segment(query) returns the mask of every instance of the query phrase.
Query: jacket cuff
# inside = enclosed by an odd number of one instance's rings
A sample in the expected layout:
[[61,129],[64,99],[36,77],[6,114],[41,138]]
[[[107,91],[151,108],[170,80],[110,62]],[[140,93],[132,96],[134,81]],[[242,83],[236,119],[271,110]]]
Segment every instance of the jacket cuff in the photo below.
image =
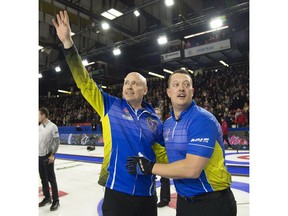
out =
[[72,46],[73,47],[71,47],[67,49],[63,48],[65,47],[62,48],[65,56],[71,53],[77,53],[78,52],[76,47],[74,43]]

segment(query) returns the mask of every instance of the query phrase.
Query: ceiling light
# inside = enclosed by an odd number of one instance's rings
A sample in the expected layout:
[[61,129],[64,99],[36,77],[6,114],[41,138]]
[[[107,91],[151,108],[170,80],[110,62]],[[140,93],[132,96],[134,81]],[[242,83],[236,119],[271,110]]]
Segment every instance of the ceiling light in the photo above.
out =
[[58,90],[58,92],[69,94],[71,94],[71,92],[63,90]]
[[165,36],[160,36],[158,39],[158,44],[161,45],[168,43],[167,42],[167,37]]
[[102,15],[102,16],[110,20],[112,20],[116,18],[117,17],[107,12],[104,12],[100,14]]
[[112,9],[108,10],[108,14],[109,13],[115,16],[116,17],[122,16],[123,14],[123,13],[115,9],[111,8]]
[[222,60],[218,61],[225,66],[228,67],[230,66]]
[[185,67],[181,67],[182,70],[186,70],[186,68]]
[[167,69],[163,69],[164,72],[172,74],[174,72]]
[[205,31],[198,33],[185,36],[184,35],[184,39],[188,39],[189,38],[194,37],[205,34],[220,30],[228,28],[230,26],[225,26],[221,27],[214,29],[206,31]]
[[42,74],[40,72],[38,75],[38,78],[42,78]]
[[43,48],[43,46],[38,45],[38,50],[44,49]]
[[167,5],[168,7],[173,5],[174,3],[174,1],[172,0],[165,0],[166,7]]
[[70,35],[73,36],[76,34],[73,32],[72,31]]
[[223,24],[222,19],[218,17],[218,18],[213,19],[210,23],[210,27],[213,29],[221,27]]
[[112,8],[110,9],[109,10],[102,13],[101,14],[102,16],[110,20],[112,20],[123,15],[123,13],[115,9]]
[[82,61],[83,65],[86,66],[88,65],[88,61],[85,59],[83,60]]
[[101,85],[101,88],[106,89],[107,89],[107,86]]
[[134,14],[136,17],[140,16],[140,14],[138,10],[136,10],[135,9]]
[[62,71],[61,70],[60,66],[56,66],[58,67],[55,67],[55,71],[58,72]]
[[89,62],[87,61],[89,60],[86,59],[82,60],[83,65],[86,66],[91,65],[96,63],[94,62]]
[[164,79],[164,76],[160,75],[156,73],[150,72],[148,72],[148,74],[154,76]]
[[121,53],[121,50],[118,48],[114,48],[113,53],[115,56],[118,55],[122,54]]
[[103,22],[102,25],[102,29],[105,30],[109,29],[110,27],[110,26],[107,22]]
[[189,71],[192,75],[193,73],[193,71],[189,69],[188,68],[188,73]]

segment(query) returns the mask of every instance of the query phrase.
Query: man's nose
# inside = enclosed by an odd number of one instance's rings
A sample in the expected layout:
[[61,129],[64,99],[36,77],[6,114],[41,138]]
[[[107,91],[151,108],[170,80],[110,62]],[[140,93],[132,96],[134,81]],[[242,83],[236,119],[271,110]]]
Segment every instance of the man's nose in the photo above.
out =
[[179,86],[179,91],[184,91],[184,84],[180,85]]

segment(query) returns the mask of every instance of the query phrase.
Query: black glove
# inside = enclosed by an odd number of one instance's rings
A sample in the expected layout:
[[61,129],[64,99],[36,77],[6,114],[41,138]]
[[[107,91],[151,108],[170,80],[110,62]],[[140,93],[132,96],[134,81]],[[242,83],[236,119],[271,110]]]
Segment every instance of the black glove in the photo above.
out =
[[132,156],[131,156],[127,158],[126,163],[126,167],[127,171],[131,174],[149,175],[153,174],[152,173],[152,170],[155,163],[144,157]]

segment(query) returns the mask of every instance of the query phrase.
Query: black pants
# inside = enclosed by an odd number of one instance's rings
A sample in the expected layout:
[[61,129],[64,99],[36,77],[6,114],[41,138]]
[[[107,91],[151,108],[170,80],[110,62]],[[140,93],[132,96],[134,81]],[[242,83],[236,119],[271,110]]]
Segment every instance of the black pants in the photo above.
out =
[[235,199],[233,194],[231,190],[228,190],[230,191],[216,198],[208,198],[200,201],[190,202],[189,202],[180,196],[178,195],[177,199],[177,203],[176,216],[230,216],[236,216],[237,214],[237,207]]
[[43,193],[46,198],[50,198],[49,183],[48,183],[49,181],[52,189],[52,197],[53,201],[58,201],[59,199],[58,192],[58,188],[56,180],[56,178],[54,170],[54,162],[49,164],[48,163],[48,156],[39,156],[39,173],[42,185],[42,189]]
[[228,134],[223,134],[223,143],[225,139],[226,143],[227,141],[228,146],[232,148],[231,144],[230,143],[228,138]]
[[106,188],[105,187],[104,202],[103,200],[102,210],[103,216],[157,216],[156,196],[134,196]]
[[162,177],[160,179],[161,184],[160,193],[160,201],[170,202],[170,179],[169,179]]

